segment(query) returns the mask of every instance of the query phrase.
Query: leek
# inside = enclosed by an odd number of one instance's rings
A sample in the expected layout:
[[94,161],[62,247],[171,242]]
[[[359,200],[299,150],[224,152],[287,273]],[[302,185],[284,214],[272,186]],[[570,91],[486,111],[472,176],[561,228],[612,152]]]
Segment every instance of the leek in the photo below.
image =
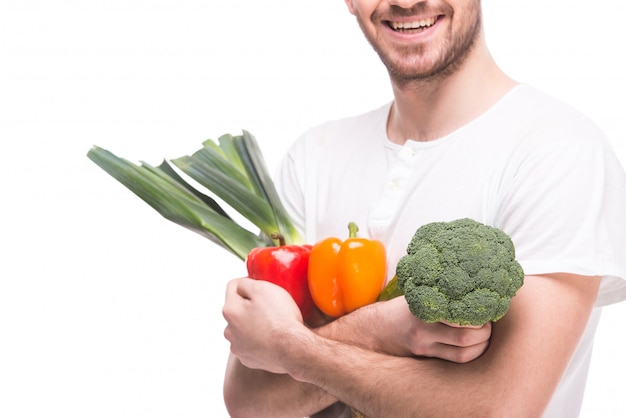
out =
[[[244,261],[251,248],[277,245],[270,237],[279,233],[287,244],[302,244],[303,240],[281,202],[265,163],[262,153],[255,138],[246,130],[241,136],[222,135],[217,142],[210,140],[204,141],[202,148],[191,155],[165,161],[155,167],[143,162],[136,164],[115,155],[111,152],[97,146],[92,147],[87,154],[92,161],[134,193],[167,219],[207,238]],[[226,204],[230,210],[237,212],[259,230],[254,232],[238,224],[214,198],[195,188],[173,169],[172,165],[207,189]]]

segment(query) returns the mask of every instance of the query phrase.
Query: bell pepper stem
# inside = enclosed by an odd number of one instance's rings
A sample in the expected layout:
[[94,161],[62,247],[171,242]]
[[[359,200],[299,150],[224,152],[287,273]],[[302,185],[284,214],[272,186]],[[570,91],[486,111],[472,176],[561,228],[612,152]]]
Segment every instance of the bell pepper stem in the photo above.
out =
[[287,244],[283,235],[278,233],[272,233],[271,235],[271,239],[279,241],[279,246],[284,246]]
[[355,238],[357,237],[358,227],[356,223],[354,222],[350,222],[348,226],[349,232],[349,238]]

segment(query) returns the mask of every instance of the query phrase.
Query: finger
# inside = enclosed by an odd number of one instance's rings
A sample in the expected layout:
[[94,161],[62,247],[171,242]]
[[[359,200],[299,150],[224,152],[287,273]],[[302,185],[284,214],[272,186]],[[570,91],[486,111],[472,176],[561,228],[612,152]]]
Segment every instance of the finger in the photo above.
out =
[[236,291],[240,297],[248,300],[252,300],[256,297],[270,297],[270,295],[276,295],[281,293],[291,298],[287,290],[281,286],[271,282],[263,280],[257,280],[249,278],[238,279]]
[[247,300],[239,294],[239,290],[240,282],[244,279],[238,278],[240,279],[234,279],[228,282],[226,287],[226,291],[225,300],[222,310],[222,315],[229,323],[238,315],[242,308],[242,301]]
[[252,289],[253,284],[247,284],[250,282],[254,283],[256,281],[252,279],[245,277],[235,279],[231,280],[227,283],[226,292],[226,298],[236,298],[251,299],[251,295],[254,293]]
[[437,323],[430,326],[430,332],[437,336],[438,343],[457,347],[470,347],[475,345],[484,343],[489,340],[491,333],[491,325],[482,326],[478,328],[472,327],[454,327],[446,325],[442,323]]
[[243,278],[242,276],[241,278],[237,278],[229,280],[227,283],[226,288],[226,292],[227,294],[232,293],[236,293],[236,289],[238,285],[238,284]]
[[255,280],[248,278],[241,278],[236,281],[235,293],[241,298],[249,300],[252,299],[253,292],[253,284],[252,284]]
[[482,355],[487,349],[489,345],[489,341],[487,341],[468,347],[460,347],[451,345],[441,344],[433,348],[434,350],[432,357],[436,357],[456,363],[467,363],[474,360]]
[[478,328],[456,328],[456,332],[454,334],[455,339],[451,344],[461,347],[469,347],[486,342],[490,339],[491,335],[491,324]]

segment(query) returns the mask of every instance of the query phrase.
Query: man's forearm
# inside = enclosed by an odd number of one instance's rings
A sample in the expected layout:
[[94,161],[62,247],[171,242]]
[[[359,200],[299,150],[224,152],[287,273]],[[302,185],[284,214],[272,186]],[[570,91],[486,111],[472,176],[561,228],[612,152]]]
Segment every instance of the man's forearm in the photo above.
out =
[[321,389],[313,385],[297,381],[287,374],[276,374],[260,370],[255,370],[245,367],[235,356],[231,355],[228,361],[224,390],[225,403],[231,417],[235,418],[240,417],[274,417],[278,418],[283,417],[309,416],[336,402],[336,399]]
[[[475,368],[480,371],[476,364],[461,365],[437,359],[422,359],[392,356],[322,338],[316,337],[302,343],[308,346],[315,344],[320,348],[318,352],[306,351],[306,355],[295,367],[291,373],[296,379],[309,382],[322,388],[370,417],[412,418],[418,416],[435,416],[425,411],[436,411],[436,416],[465,416],[472,417],[471,413],[456,411],[447,411],[443,397],[454,398],[458,401],[468,392],[464,390],[455,392],[454,385],[446,386],[445,375],[452,376],[452,367],[457,376],[456,385],[465,380],[468,388],[477,377],[476,373],[465,373],[466,379],[461,377],[460,368]],[[472,409],[479,409],[480,399],[472,399]],[[487,407],[477,416],[490,417]],[[419,398],[429,399],[430,405],[425,402],[415,402]],[[321,352],[333,354],[319,356]]]
[[313,384],[371,417],[419,417],[479,416],[536,417],[541,416],[568,363],[583,332],[593,304],[598,281],[594,278],[571,277],[532,277],[516,297],[508,315],[495,325],[490,348],[483,356],[468,364],[457,364],[436,359],[422,359],[386,355],[328,339],[302,329],[295,335],[285,335],[285,339],[293,342],[290,348],[302,354],[296,359],[285,352],[284,368],[297,380]]

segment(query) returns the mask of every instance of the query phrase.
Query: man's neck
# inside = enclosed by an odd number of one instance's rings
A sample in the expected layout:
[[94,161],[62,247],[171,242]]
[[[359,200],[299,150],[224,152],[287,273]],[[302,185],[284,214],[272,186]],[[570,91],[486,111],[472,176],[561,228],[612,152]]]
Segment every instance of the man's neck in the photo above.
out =
[[400,83],[393,80],[394,102],[389,117],[387,129],[389,139],[395,143],[403,144],[409,139],[417,141],[428,141],[440,138],[467,124],[485,112],[507,93],[517,83],[502,72],[491,57],[483,40],[478,40],[479,44],[464,64],[454,73],[444,78],[410,83]]

